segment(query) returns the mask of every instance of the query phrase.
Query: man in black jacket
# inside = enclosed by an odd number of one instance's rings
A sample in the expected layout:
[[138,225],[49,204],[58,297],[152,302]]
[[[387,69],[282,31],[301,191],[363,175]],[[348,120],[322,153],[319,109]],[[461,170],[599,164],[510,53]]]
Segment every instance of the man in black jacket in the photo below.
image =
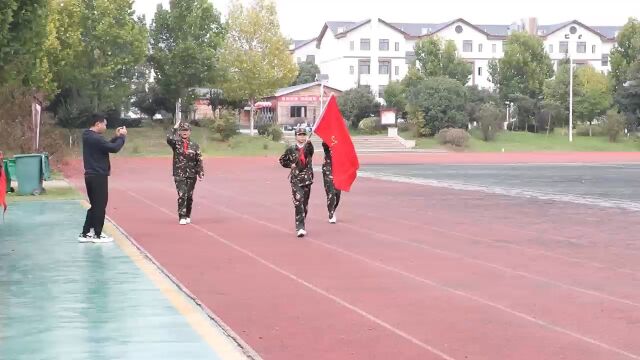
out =
[[307,137],[306,129],[303,127],[298,127],[295,132],[296,138],[296,144],[288,147],[279,159],[280,164],[284,167],[291,169],[289,177],[292,190],[294,209],[295,207],[295,221],[297,236],[302,237],[307,234],[305,227],[305,221],[308,211],[308,206],[314,174],[313,173],[312,159],[314,152],[314,147]]
[[[93,114],[90,119],[90,128],[85,130],[82,135],[83,143],[83,157],[85,173],[85,185],[91,206],[87,213],[85,222],[82,231],[78,239],[81,242],[89,242],[100,243],[113,241],[113,239],[103,234],[102,231],[104,224],[108,199],[108,178],[110,174],[110,165],[109,154],[119,152],[124,145],[127,132],[126,127],[121,127],[116,130],[116,136],[109,141],[105,140],[102,135],[106,131],[107,121],[104,115],[98,114]],[[93,228],[93,234],[90,233]]]

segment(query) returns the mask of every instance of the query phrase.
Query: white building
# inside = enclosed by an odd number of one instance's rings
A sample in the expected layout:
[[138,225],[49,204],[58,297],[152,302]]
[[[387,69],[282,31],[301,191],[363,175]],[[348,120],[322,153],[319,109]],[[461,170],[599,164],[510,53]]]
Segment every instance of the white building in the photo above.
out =
[[438,37],[444,40],[453,40],[457,46],[458,54],[472,65],[473,70],[468,85],[476,85],[482,88],[492,88],[493,84],[489,81],[488,64],[490,60],[502,57],[504,53],[504,42],[512,31],[527,31],[542,37],[547,52],[556,63],[569,54],[577,64],[589,64],[606,73],[610,68],[608,59],[620,26],[589,27],[575,20],[560,24],[538,26],[535,17],[508,25],[475,25],[463,19],[458,19],[444,23],[390,23],[379,18],[355,22],[326,22],[317,38],[301,41],[295,41],[291,48],[292,55],[297,62],[312,60],[319,66],[322,73],[329,75],[329,84],[341,90],[366,85],[377,95],[381,95],[385,87],[390,81],[402,79],[407,73],[409,66],[415,59],[414,46],[417,41],[426,37]]

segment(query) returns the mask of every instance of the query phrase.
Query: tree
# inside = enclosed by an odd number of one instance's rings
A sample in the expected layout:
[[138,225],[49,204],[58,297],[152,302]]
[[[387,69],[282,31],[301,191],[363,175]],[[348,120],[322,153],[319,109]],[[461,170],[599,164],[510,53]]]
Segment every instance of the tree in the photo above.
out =
[[220,65],[224,75],[220,86],[225,96],[232,100],[248,100],[251,106],[250,117],[250,134],[254,133],[254,102],[263,96],[272,95],[277,89],[291,84],[297,73],[296,65],[293,61],[288,51],[288,40],[281,34],[275,4],[266,0],[254,0],[251,6],[245,9],[239,1],[235,0],[230,7],[228,19],[228,34],[220,54]]
[[638,124],[638,120],[640,119],[640,59],[631,65],[623,82],[617,89],[615,96],[615,101],[621,111],[625,113],[629,122],[630,128],[635,130]]
[[612,99],[607,77],[590,66],[577,68],[576,75],[577,80],[576,82],[577,94],[574,104],[574,111],[578,119],[589,124],[589,135],[592,136],[592,124],[595,118],[604,115],[607,110],[611,107]]
[[297,85],[311,83],[316,81],[316,75],[320,74],[320,70],[318,66],[314,62],[310,61],[306,61],[299,64],[298,73],[297,77],[292,85]]
[[536,99],[542,94],[545,81],[553,76],[553,68],[552,63],[547,53],[545,52],[542,40],[536,36],[523,32],[517,32],[510,35],[506,41],[506,48],[504,57],[496,61],[490,62],[489,67],[490,79],[497,88],[500,95],[503,100],[508,100],[510,96],[517,94]]
[[42,64],[43,49],[47,38],[47,16],[48,0],[2,0],[0,4],[0,85],[11,83],[32,87],[39,86],[42,82],[43,78],[47,79],[46,68],[46,64]]
[[[551,101],[555,103],[560,104],[563,108],[568,110],[569,106],[569,100],[570,70],[568,64],[562,64],[564,65],[559,65],[554,78],[546,81],[543,92],[545,101]],[[577,81],[576,73],[574,73],[574,85]]]
[[421,113],[424,117],[424,127],[429,131],[423,131],[422,134],[436,134],[442,129],[448,127],[464,127],[468,122],[468,118],[464,110],[468,95],[465,87],[459,81],[444,77],[436,77],[434,78],[427,78],[416,86],[407,90],[407,101],[412,113]]
[[634,18],[630,18],[619,33],[618,35],[616,44],[611,52],[611,76],[615,89],[622,85],[627,77],[627,73],[631,65],[640,58],[640,22]]
[[174,110],[172,100],[162,94],[157,84],[150,84],[147,89],[141,89],[134,95],[134,99],[132,105],[145,115],[151,118],[161,111],[170,112]]
[[609,142],[616,142],[619,136],[623,131],[625,127],[625,120],[623,115],[619,114],[617,110],[612,109],[607,112],[604,124],[604,128],[609,138]]
[[387,107],[392,108],[401,113],[401,112],[405,111],[406,107],[405,89],[399,81],[391,81],[384,90],[384,99]]
[[174,104],[180,99],[186,97],[192,88],[210,86],[216,81],[217,69],[217,54],[224,40],[225,32],[218,12],[208,0],[170,0],[169,9],[159,6],[151,26],[151,53],[150,60],[154,67],[155,81],[159,86],[161,94],[171,99]]
[[379,104],[368,87],[360,87],[347,90],[338,97],[338,105],[346,121],[350,122],[350,123],[353,128],[357,128],[361,120],[368,117],[373,116],[379,111]]
[[418,41],[415,46],[416,59],[421,73],[426,77],[448,77],[456,80],[462,83],[463,85],[467,83],[472,73],[472,66],[458,56],[456,46],[454,42],[449,40],[444,43],[438,37],[430,37],[425,39]]

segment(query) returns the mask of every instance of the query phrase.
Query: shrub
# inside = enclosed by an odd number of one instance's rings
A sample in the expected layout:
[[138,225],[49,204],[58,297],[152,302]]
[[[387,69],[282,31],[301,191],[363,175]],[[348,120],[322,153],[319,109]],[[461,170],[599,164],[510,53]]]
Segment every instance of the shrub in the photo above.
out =
[[[587,124],[582,124],[577,126],[575,132],[577,136],[590,136],[589,129],[589,125]],[[591,135],[594,136],[601,136],[605,135],[605,131],[601,125],[592,125],[591,128]]]
[[480,129],[482,138],[485,142],[495,140],[496,134],[500,131],[504,116],[503,112],[494,105],[492,104],[483,104],[478,112],[477,117],[480,124]]
[[625,127],[625,118],[622,114],[618,114],[616,110],[609,110],[606,115],[606,119],[604,123],[604,130],[608,137],[610,142],[616,142],[620,134],[624,131]]
[[215,121],[210,124],[210,130],[219,135],[223,141],[227,141],[238,133],[239,126],[235,112],[227,110],[220,111],[220,116]]
[[267,128],[265,133],[264,136],[273,141],[278,142],[282,140],[283,136],[283,132],[281,128],[276,124],[270,124]]
[[440,144],[447,145],[451,145],[457,147],[463,147],[467,146],[470,136],[467,131],[463,129],[448,128],[440,131],[436,136],[436,138]]
[[380,119],[376,117],[371,117],[363,119],[359,122],[358,129],[359,129],[365,134],[375,134],[379,132],[380,126]]

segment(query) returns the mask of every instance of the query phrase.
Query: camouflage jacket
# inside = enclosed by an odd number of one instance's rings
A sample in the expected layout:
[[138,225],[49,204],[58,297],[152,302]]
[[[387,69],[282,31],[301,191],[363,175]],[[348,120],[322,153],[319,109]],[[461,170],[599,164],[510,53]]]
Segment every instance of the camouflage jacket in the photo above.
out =
[[[289,177],[291,183],[299,185],[308,185],[312,184],[314,175],[313,172],[312,159],[314,152],[314,148],[312,142],[308,142],[304,145],[305,165],[302,165],[298,153],[299,152],[297,144],[287,147],[283,155],[278,159],[281,165],[286,168],[290,168],[291,170]],[[291,167],[295,164],[294,168]]]
[[167,135],[167,144],[173,149],[173,176],[180,178],[194,178],[198,176],[204,176],[202,154],[198,144],[188,139],[187,151],[185,153],[185,141],[179,135],[176,129],[172,129],[172,132]]

